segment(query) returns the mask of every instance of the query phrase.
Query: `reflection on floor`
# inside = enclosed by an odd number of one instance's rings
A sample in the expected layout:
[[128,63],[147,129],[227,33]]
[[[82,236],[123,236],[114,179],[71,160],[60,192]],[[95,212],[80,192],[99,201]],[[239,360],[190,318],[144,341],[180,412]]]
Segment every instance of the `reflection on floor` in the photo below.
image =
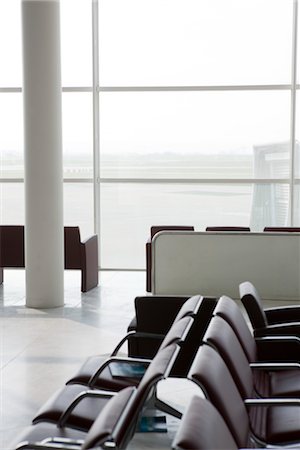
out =
[[[0,363],[1,367],[0,386],[0,450],[9,450],[9,444],[24,427],[30,424],[32,418],[40,406],[71,376],[88,356],[94,354],[109,354],[115,345],[126,332],[127,326],[134,314],[133,300],[136,295],[145,295],[145,272],[104,272],[100,274],[100,286],[85,294],[80,293],[80,273],[76,271],[65,272],[65,307],[45,310],[30,309],[25,307],[25,274],[23,270],[5,270],[5,282],[0,288]],[[178,424],[177,420],[167,417],[168,433],[159,433],[137,434],[129,446],[130,449],[170,448],[171,441]],[[166,380],[159,387],[161,397],[172,401],[183,410],[191,395],[196,392],[201,394],[200,389],[184,380]]]

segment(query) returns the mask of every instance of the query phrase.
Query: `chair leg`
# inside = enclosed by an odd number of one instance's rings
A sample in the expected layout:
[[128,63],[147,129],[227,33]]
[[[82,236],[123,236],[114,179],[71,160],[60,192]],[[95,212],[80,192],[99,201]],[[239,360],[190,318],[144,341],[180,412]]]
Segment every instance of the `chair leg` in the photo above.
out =
[[182,413],[170,405],[161,400],[156,397],[154,403],[156,408],[162,411],[179,419],[181,419],[182,415]]

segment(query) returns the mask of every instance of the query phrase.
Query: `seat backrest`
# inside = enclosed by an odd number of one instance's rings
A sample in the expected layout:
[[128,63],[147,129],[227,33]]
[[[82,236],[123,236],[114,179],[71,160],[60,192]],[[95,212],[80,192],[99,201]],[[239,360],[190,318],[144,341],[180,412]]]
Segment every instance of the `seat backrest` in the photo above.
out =
[[183,226],[177,225],[179,226],[167,225],[161,225],[157,226],[151,226],[150,232],[151,236],[151,241],[154,236],[157,233],[161,231],[194,231],[194,226]]
[[241,310],[235,301],[230,298],[226,296],[222,296],[219,300],[213,314],[221,317],[228,322],[231,327],[234,331],[241,344],[249,362],[256,361],[257,357],[257,350],[255,341],[252,335],[245,319],[242,314]]
[[236,443],[223,418],[215,407],[207,400],[198,396],[194,396],[184,414],[172,445],[173,450],[222,450],[226,449],[235,450],[239,450]]
[[201,302],[200,295],[190,299],[188,297],[148,296],[136,297],[135,301],[136,315],[136,333],[129,338],[129,356],[153,358],[163,341],[165,336],[173,325],[175,320],[177,321],[184,317],[188,317],[196,313]]
[[148,367],[138,387],[128,387],[118,392],[106,405],[101,411],[98,417],[92,426],[87,435],[81,450],[86,450],[94,448],[105,448],[105,441],[112,441],[116,447],[121,449],[125,448],[135,432],[137,422],[143,407],[148,398],[159,381],[167,377],[179,351],[179,347],[175,343],[159,350],[157,354]]
[[219,412],[225,421],[231,433],[239,448],[247,447],[250,437],[250,427],[248,414],[242,398],[225,363],[217,351],[207,345],[202,345],[199,350],[189,373],[188,378],[198,384],[204,392],[206,396]]
[[253,375],[249,363],[242,346],[231,326],[225,320],[219,316],[214,316],[211,321],[204,336],[203,341],[217,350],[226,364],[238,388],[242,398],[246,398],[250,396],[253,390]]
[[79,227],[73,227],[66,226],[64,229],[64,251],[65,265],[65,269],[81,269],[81,249],[80,232]]
[[117,426],[114,433],[114,440],[120,441],[121,445],[117,448],[126,448],[126,445],[129,441],[134,433],[136,424],[142,409],[156,387],[157,383],[168,376],[176,358],[179,350],[178,345],[172,344],[158,351],[156,355],[150,364],[138,386],[132,402],[124,411],[122,417]]
[[261,328],[268,326],[268,322],[263,306],[262,301],[256,289],[251,282],[247,281],[240,284],[239,287],[240,297],[246,311],[249,317],[251,324],[254,329]]
[[184,302],[175,318],[175,321],[179,320],[184,317],[197,315],[198,312],[201,305],[202,300],[202,296],[198,295],[196,295],[189,298],[189,299]]
[[300,227],[264,227],[264,232],[300,232]]
[[0,267],[25,267],[24,236],[24,225],[0,225]]
[[177,321],[173,323],[173,324],[163,340],[160,347],[159,346],[159,350],[164,348],[172,344],[177,343],[181,343],[185,341],[189,333],[194,321],[194,318],[187,316],[188,317],[184,317]]
[[120,391],[107,402],[101,411],[98,417],[93,424],[89,431],[81,448],[85,450],[104,447],[105,442],[113,440],[118,449],[121,443],[120,438],[115,432],[116,428],[119,424],[119,420],[123,420],[123,413],[128,407],[130,412],[130,410],[134,396],[136,392],[136,387],[128,387]]
[[152,333],[165,334],[169,329],[181,308],[188,298],[189,297],[147,296],[135,297],[136,327],[136,331],[147,332]]
[[[185,340],[182,341],[180,345],[180,351],[171,372],[171,377],[186,377],[196,354],[202,342],[203,337],[214,311],[217,301],[215,298],[198,296],[198,302],[195,313],[193,315],[194,319],[190,329],[189,330]],[[191,304],[197,297],[196,295],[187,301]],[[185,305],[182,308],[183,312],[188,310]],[[180,311],[178,315],[180,317]]]
[[206,226],[206,231],[216,231],[214,232],[223,231],[229,231],[246,232],[250,232],[250,228],[249,227],[239,226],[208,226],[207,228]]

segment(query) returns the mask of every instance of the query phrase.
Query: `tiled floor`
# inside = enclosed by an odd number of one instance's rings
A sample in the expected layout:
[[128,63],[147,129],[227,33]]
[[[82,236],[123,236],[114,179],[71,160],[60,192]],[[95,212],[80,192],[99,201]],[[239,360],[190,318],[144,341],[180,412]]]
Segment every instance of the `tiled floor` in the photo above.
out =
[[[109,354],[122,336],[126,333],[127,326],[134,314],[133,300],[135,296],[145,294],[145,272],[102,272],[100,286],[85,294],[80,293],[80,274],[76,271],[70,271],[65,273],[65,307],[45,310],[30,309],[25,307],[25,275],[23,270],[5,270],[5,283],[0,288],[0,353],[1,373],[0,384],[1,388],[0,413],[0,450],[10,450],[10,443],[21,430],[30,423],[32,418],[38,409],[78,368],[90,354]],[[147,448],[170,448],[171,432],[166,435],[137,435],[130,447],[138,449]],[[182,399],[183,405],[186,400],[186,389],[190,390],[191,386],[176,383],[176,388],[173,381],[160,386],[163,395],[172,397],[176,389],[176,403]],[[169,421],[168,429],[175,430],[177,420]]]
[[[10,450],[10,443],[23,428],[30,424],[32,418],[40,406],[71,376],[90,354],[109,354],[119,340],[126,332],[127,326],[134,314],[133,300],[135,296],[145,294],[145,272],[103,272],[100,276],[100,286],[85,294],[80,293],[80,274],[76,271],[65,272],[65,307],[45,310],[30,309],[25,307],[25,275],[23,270],[5,270],[5,283],[0,288],[0,363],[1,367],[0,384],[0,450]],[[178,425],[178,420],[168,417],[168,434],[159,433],[137,434],[128,448],[138,450],[155,448],[160,449],[170,448],[172,437]],[[161,396],[180,405],[183,409],[194,392],[200,393],[198,388],[187,381],[168,380],[159,386]],[[271,301],[265,306],[273,306]]]

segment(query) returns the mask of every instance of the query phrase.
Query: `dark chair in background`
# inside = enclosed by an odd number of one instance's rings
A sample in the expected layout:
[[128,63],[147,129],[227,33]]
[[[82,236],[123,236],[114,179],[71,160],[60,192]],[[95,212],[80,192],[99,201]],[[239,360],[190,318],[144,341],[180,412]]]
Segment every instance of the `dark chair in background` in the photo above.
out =
[[[188,297],[158,296],[145,296],[143,297],[136,297],[135,302],[135,306],[136,316],[131,322],[128,328],[129,333],[128,338],[128,355],[134,357],[141,357],[152,358],[156,353],[163,338],[166,334],[174,321],[178,319],[183,314],[188,315],[192,315],[192,301],[197,302],[201,296],[195,296],[188,300]],[[217,299],[206,297],[201,302],[199,313],[199,334],[203,333],[214,308]],[[148,336],[142,336],[145,332]]]
[[156,233],[157,233],[161,231],[194,231],[194,227],[192,226],[181,226],[165,225],[161,225],[159,226],[152,226],[150,230],[150,236],[146,243],[146,290],[147,292],[151,292],[151,280],[152,260],[152,240]]
[[[142,331],[131,331],[120,341],[111,354],[109,358],[105,358],[101,355],[93,355],[88,358],[73,377],[68,380],[67,384],[81,384],[85,386],[103,388],[114,390],[118,390],[130,384],[138,384],[139,380],[124,378],[114,378],[109,370],[109,366],[112,361],[117,361],[126,363],[126,361],[137,362],[148,365],[162,345],[168,345],[175,340],[179,339],[181,335],[180,326],[180,319],[191,317],[201,303],[202,299],[200,296],[196,296],[186,300],[181,303],[182,307],[177,306],[176,313],[170,323],[168,315],[168,310],[163,310],[167,318],[161,322],[165,326],[161,329],[154,327],[155,333],[148,322],[145,323],[149,326]],[[118,358],[118,353],[126,341],[131,341],[132,337],[135,342],[141,340],[141,343],[146,345],[145,350],[150,351],[148,357],[140,346],[133,348],[141,350],[141,356],[131,354],[125,357]],[[177,323],[176,327],[174,330],[175,322],[175,318]],[[148,302],[148,296],[144,299]],[[160,297],[163,303],[164,298]],[[168,300],[173,298],[168,297]],[[144,297],[137,297],[141,299]]]
[[65,265],[65,269],[77,269],[81,270],[81,291],[86,292],[98,285],[98,239],[96,234],[81,242],[79,227],[64,227],[64,245]]
[[300,227],[264,227],[264,232],[300,232]]
[[[153,358],[157,351],[162,341],[175,319],[183,304],[190,298],[186,296],[166,296],[150,295],[148,296],[140,296],[136,297],[134,302],[135,310],[135,315],[128,327],[128,335],[127,339],[128,343],[128,355],[134,357],[140,357]],[[145,333],[148,335],[143,335]]]
[[[81,291],[85,292],[97,286],[98,284],[98,239],[95,234],[82,242],[81,243],[79,227],[64,227],[64,263],[65,269],[77,269],[81,270]],[[25,268],[25,252],[24,229],[24,225],[0,225],[0,285],[3,281],[3,268]]]
[[3,283],[4,276],[3,271],[4,268],[25,268],[24,238],[24,226],[12,225],[14,226],[6,225],[1,225],[0,228],[0,284]]
[[211,231],[216,232],[221,231],[229,231],[246,232],[250,232],[250,228],[249,227],[239,226],[208,226],[207,228],[206,226],[206,231]]

